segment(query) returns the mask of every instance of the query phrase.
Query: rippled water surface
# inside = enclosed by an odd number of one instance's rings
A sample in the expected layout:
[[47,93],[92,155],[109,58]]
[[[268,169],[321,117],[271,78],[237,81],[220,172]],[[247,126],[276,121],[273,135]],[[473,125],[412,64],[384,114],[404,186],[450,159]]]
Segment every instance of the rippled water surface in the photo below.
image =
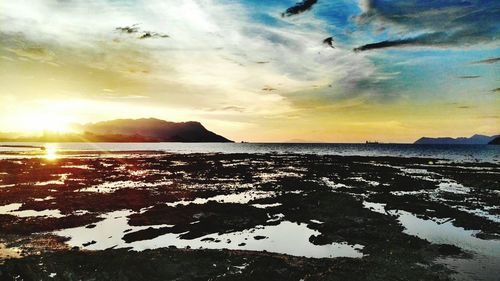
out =
[[[3,145],[27,145],[56,147],[58,150],[85,151],[162,151],[176,153],[277,153],[285,154],[288,153],[311,154],[377,156],[418,157],[429,157],[459,161],[500,162],[500,146],[486,145],[424,145],[402,144],[349,144],[307,143],[303,144],[297,143],[55,143],[51,144],[37,143],[0,143]],[[19,151],[19,149],[0,147],[0,151]]]

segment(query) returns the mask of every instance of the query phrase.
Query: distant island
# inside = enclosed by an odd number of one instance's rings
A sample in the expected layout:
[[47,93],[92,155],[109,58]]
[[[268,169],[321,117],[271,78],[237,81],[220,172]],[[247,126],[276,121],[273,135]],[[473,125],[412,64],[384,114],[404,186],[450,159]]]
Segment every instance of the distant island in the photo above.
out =
[[423,137],[414,142],[414,144],[457,144],[480,145],[484,145],[488,144],[499,137],[500,135],[490,136],[476,134],[470,137],[457,137],[459,138],[443,137],[433,138],[427,137]]
[[142,119],[120,119],[79,125],[81,133],[60,133],[46,132],[40,136],[27,136],[9,137],[8,134],[0,134],[0,141],[7,142],[233,142],[222,136],[208,130],[199,122],[192,121],[186,122],[173,122],[152,118],[144,118]]

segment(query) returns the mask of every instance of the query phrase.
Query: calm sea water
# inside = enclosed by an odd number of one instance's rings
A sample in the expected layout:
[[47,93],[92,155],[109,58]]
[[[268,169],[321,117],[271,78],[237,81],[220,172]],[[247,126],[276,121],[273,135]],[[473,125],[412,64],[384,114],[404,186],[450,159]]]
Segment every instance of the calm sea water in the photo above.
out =
[[[0,143],[0,145],[28,145],[54,147],[59,151],[159,151],[175,153],[256,153],[275,153],[284,154],[288,153],[333,155],[354,156],[386,156],[409,157],[426,157],[443,159],[462,162],[487,162],[500,163],[500,146],[486,145],[425,145],[403,144],[333,144],[319,143],[313,144],[279,143],[52,143],[48,144],[42,143]],[[0,151],[18,151],[27,150],[26,148],[22,149],[0,147]]]

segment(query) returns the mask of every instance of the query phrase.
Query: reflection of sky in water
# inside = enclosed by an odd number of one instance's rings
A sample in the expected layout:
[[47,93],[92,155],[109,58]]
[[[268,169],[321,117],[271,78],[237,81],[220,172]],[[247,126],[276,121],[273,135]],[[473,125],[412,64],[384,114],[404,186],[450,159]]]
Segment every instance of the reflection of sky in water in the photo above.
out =
[[[68,243],[72,246],[80,246],[93,240],[97,242],[85,248],[94,250],[110,248],[115,246],[119,248],[124,247],[131,247],[135,250],[140,250],[167,247],[171,245],[181,248],[189,247],[193,248],[218,249],[231,249],[260,251],[264,250],[277,253],[318,258],[329,257],[362,257],[361,245],[352,246],[342,243],[336,243],[318,246],[309,242],[309,236],[321,234],[307,227],[303,222],[299,224],[285,221],[273,226],[259,226],[253,229],[219,235],[213,234],[190,240],[178,238],[179,234],[169,233],[150,240],[137,241],[129,244],[122,240],[125,231],[129,229],[135,231],[151,227],[155,228],[168,227],[167,225],[153,226],[129,226],[127,217],[133,211],[124,210],[106,214],[103,221],[97,223],[94,228],[81,227],[59,231],[55,233],[62,236],[72,237]],[[207,241],[206,238],[220,239],[220,242]],[[266,236],[265,239],[257,240],[253,238],[257,236]]]
[[184,200],[168,203],[165,204],[174,208],[179,205],[200,204],[205,204],[210,201],[222,203],[233,203],[246,204],[254,200],[268,198],[274,196],[275,194],[274,192],[254,190],[246,191],[245,192],[235,193],[224,195],[218,195],[206,198],[197,198],[193,200]]
[[55,209],[45,210],[40,211],[30,210],[19,210],[20,207],[21,209],[22,204],[20,203],[11,203],[13,204],[3,205],[5,206],[0,206],[0,214],[5,214],[12,215],[20,217],[36,217],[41,216],[59,218],[64,217],[59,210]]
[[131,188],[135,188],[142,187],[140,188],[151,187],[155,187],[170,184],[173,182],[169,181],[163,181],[156,183],[147,182],[143,181],[135,181],[127,180],[125,181],[111,181],[96,185],[79,189],[78,191],[83,192],[109,193],[112,193],[120,189]]
[[[390,209],[387,213],[398,216],[398,220],[405,228],[404,232],[408,234],[417,236],[421,238],[437,244],[451,244],[467,250],[487,255],[500,257],[500,240],[485,240],[474,237],[478,232],[473,230],[466,230],[463,228],[454,226],[451,221],[440,223],[433,220],[427,220],[419,218],[409,212],[398,210],[396,211]],[[385,204],[366,202],[364,202],[364,206],[375,212],[386,214],[385,208]]]
[[445,257],[439,258],[435,261],[439,264],[443,264],[451,269],[457,271],[453,276],[454,280],[459,281],[480,281],[499,280],[498,278],[500,275],[500,256],[494,257],[475,254],[473,259],[450,257]]

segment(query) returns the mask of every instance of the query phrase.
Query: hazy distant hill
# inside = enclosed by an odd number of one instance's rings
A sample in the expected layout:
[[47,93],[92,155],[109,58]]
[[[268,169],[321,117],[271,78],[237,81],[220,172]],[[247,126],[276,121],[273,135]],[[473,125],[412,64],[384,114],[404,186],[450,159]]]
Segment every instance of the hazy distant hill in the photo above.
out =
[[500,136],[497,136],[497,137],[490,141],[488,144],[493,145],[500,145]]
[[466,137],[453,138],[449,137],[430,138],[428,137],[423,137],[419,139],[414,143],[416,144],[487,144],[494,139],[500,135],[492,136],[480,135],[476,134],[468,138]]
[[99,135],[132,135],[141,136],[165,142],[232,142],[224,137],[207,130],[201,123],[192,121],[188,122],[170,122],[153,118],[147,119],[120,119],[95,123],[83,125],[83,131]]

